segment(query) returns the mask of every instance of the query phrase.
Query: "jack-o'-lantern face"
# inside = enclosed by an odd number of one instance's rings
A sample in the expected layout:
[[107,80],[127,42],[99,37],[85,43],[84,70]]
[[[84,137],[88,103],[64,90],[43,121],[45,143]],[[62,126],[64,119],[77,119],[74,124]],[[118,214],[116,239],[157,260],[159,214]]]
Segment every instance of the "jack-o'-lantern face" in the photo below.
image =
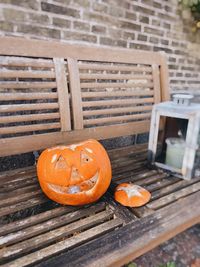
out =
[[103,195],[109,186],[111,179],[111,168],[110,161],[106,152],[99,142],[95,140],[89,140],[81,143],[68,146],[58,146],[53,148],[47,149],[40,155],[37,166],[38,178],[42,189],[47,196],[51,199],[62,204],[77,205],[87,204],[95,201]]

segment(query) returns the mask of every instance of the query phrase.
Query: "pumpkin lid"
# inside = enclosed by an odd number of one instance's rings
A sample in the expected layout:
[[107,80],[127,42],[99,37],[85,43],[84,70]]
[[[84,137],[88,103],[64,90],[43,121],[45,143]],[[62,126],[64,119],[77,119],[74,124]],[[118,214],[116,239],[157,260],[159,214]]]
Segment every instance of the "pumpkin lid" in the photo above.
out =
[[129,183],[123,183],[121,184],[120,184],[116,187],[114,195],[115,200],[124,206],[133,207],[139,207],[145,205],[150,200],[151,196],[150,192],[138,185],[136,185]]

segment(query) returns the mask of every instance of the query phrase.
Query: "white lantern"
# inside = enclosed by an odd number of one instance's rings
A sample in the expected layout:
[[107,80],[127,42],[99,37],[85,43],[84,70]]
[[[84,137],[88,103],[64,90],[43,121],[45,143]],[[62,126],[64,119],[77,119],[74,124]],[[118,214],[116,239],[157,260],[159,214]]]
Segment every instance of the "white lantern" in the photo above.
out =
[[171,172],[177,176],[189,180],[194,176],[200,176],[200,154],[199,150],[200,138],[200,104],[191,103],[192,95],[181,94],[173,95],[173,101],[164,102],[154,105],[152,112],[148,152],[148,159],[152,165],[153,164],[160,168],[164,169]]

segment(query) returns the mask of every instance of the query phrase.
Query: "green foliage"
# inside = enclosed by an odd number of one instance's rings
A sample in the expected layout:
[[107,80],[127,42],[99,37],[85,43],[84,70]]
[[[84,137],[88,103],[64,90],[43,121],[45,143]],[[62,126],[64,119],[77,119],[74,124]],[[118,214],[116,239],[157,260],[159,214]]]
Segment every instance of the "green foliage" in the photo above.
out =
[[179,0],[179,1],[182,5],[185,8],[191,9],[190,10],[195,17],[199,15],[200,17],[200,0]]
[[194,33],[199,32],[200,28],[200,0],[179,0],[180,5],[181,5],[183,10],[188,10],[193,18],[193,22],[192,31]]
[[159,267],[176,267],[176,266],[175,262],[168,262],[168,263],[160,265]]
[[137,264],[133,262],[131,263],[130,263],[126,266],[129,267],[137,267]]

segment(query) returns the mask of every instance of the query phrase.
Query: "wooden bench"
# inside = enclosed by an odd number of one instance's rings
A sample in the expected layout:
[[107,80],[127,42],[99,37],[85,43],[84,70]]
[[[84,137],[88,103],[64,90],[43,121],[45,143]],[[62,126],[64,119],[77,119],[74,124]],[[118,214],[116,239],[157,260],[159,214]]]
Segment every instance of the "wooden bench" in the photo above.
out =
[[[160,53],[118,49],[113,49],[73,46],[61,43],[6,37],[1,37],[0,42],[0,102],[0,126],[0,156],[4,157],[37,151],[59,144],[69,144],[89,138],[104,139],[133,135],[140,137],[140,135],[149,131],[152,104],[169,99],[168,70],[164,55]],[[108,151],[112,162],[113,175],[111,187],[101,200],[94,204],[82,207],[61,206],[46,198],[39,187],[34,166],[11,170],[0,173],[1,184],[0,205],[1,226],[0,231],[0,264],[4,266],[25,266],[30,265],[49,266],[120,266],[132,260],[189,227],[200,222],[200,178],[194,178],[190,181],[181,180],[161,171],[146,168],[147,143],[117,148]],[[120,182],[132,182],[143,186],[152,192],[152,199],[145,207],[130,209],[121,206],[113,200],[113,188]]]

